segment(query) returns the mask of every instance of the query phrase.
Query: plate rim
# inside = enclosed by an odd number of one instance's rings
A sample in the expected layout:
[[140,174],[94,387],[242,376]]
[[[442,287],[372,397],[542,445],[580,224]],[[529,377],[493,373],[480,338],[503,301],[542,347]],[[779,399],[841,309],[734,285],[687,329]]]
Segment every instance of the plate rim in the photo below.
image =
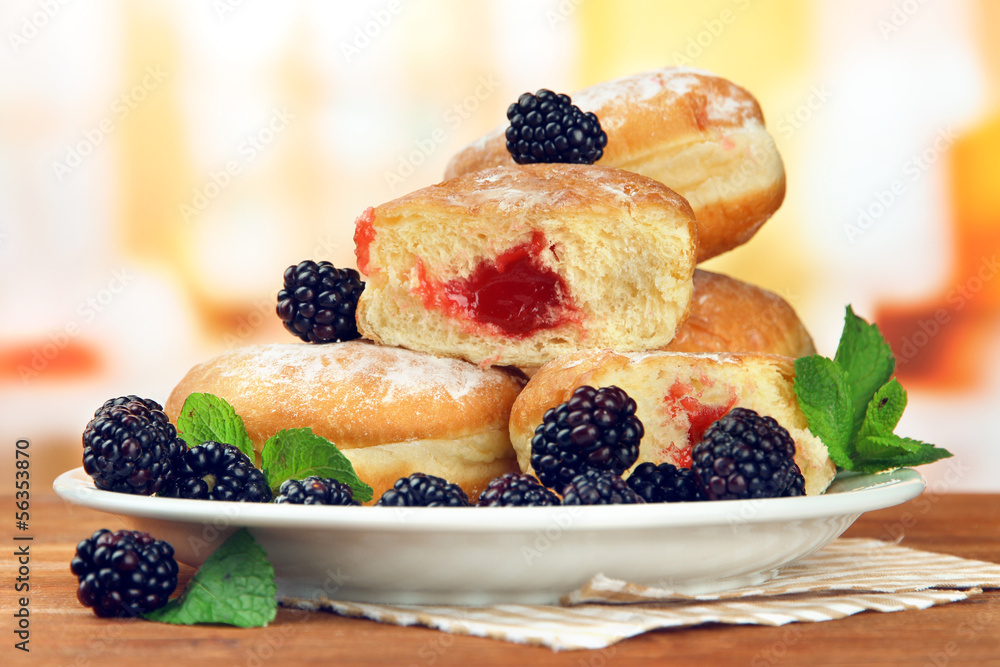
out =
[[[612,532],[647,527],[680,527],[783,522],[858,514],[899,505],[921,495],[927,484],[919,472],[909,467],[876,474],[841,473],[831,486],[832,492],[806,497],[629,505],[626,512],[619,506],[487,507],[431,508],[298,506],[285,504],[195,500],[130,495],[97,489],[81,466],[64,472],[53,481],[53,489],[64,501],[111,514],[189,523],[211,523],[264,528],[309,528],[325,530],[472,532],[530,532],[549,529],[556,523],[568,530]],[[851,489],[838,488],[861,483],[864,487]]]

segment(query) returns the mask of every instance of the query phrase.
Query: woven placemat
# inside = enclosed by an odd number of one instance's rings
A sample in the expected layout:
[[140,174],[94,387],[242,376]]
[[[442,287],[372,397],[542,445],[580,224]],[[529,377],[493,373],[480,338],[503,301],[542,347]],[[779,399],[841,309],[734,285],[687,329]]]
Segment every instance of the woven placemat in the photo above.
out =
[[420,625],[451,633],[479,636],[526,644],[542,645],[559,650],[604,648],[625,638],[652,630],[712,623],[780,626],[788,623],[828,621],[865,611],[886,612],[919,609],[966,599],[988,588],[1000,588],[1000,565],[912,549],[874,539],[841,539],[784,569],[765,584],[706,595],[683,595],[669,589],[638,585],[598,575],[581,588],[564,597],[561,605],[495,605],[487,606],[370,604],[321,599],[282,598],[282,605],[309,610],[320,610],[400,625]]

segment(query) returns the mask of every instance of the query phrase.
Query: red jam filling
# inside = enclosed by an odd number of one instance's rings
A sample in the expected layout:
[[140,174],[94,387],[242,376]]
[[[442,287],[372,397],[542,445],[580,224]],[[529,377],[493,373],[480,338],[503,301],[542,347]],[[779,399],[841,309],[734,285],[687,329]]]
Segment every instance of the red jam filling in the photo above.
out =
[[[709,426],[729,412],[737,400],[735,394],[730,390],[729,402],[723,404],[713,405],[704,404],[699,399],[703,392],[695,390],[693,385],[677,380],[670,388],[664,400],[667,411],[671,419],[678,419],[682,415],[686,415],[689,424],[686,443],[671,445],[669,456],[674,464],[681,467],[691,467],[691,447],[701,440]],[[709,386],[713,383],[706,377],[701,377],[702,386]]]
[[566,284],[556,272],[544,266],[539,256],[548,249],[543,233],[535,232],[529,242],[507,250],[491,261],[481,261],[467,277],[436,284],[428,279],[422,263],[417,266],[420,290],[425,306],[440,308],[453,317],[459,317],[513,338],[527,337],[536,331],[556,327],[573,320]]
[[357,266],[359,270],[362,274],[369,275],[370,251],[370,245],[375,236],[375,231],[373,226],[374,220],[374,209],[370,206],[356,219],[354,237]]

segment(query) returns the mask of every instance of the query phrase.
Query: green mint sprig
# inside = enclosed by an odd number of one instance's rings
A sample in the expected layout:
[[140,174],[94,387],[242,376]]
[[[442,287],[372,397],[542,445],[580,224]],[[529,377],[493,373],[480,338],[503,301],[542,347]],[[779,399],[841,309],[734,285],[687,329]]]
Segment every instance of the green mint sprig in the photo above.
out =
[[[211,623],[245,627],[264,627],[275,619],[277,609],[274,570],[264,551],[245,527],[231,536],[201,565],[182,594],[159,609],[144,615],[147,620],[184,625]],[[275,493],[285,480],[315,475],[333,478],[351,487],[356,500],[363,502],[373,499],[373,489],[358,478],[351,463],[329,440],[315,434],[308,428],[280,430],[266,442],[261,453],[261,466],[270,487]],[[242,419],[227,401],[210,393],[193,393],[186,399],[177,421],[178,431],[187,444],[193,447],[210,440],[235,446],[254,461],[254,449]]]
[[[272,492],[277,492],[283,482],[289,479],[301,479],[310,475],[334,478],[350,487],[359,503],[373,499],[373,489],[358,478],[349,459],[342,454],[334,443],[306,428],[281,430],[266,441],[261,453],[261,466]],[[255,457],[253,446],[242,419],[231,405],[222,398],[206,393],[192,393],[185,401],[177,420],[178,431],[183,439],[192,447],[211,440],[236,446],[253,461]]]
[[255,456],[253,445],[242,419],[228,402],[221,398],[207,393],[192,393],[187,397],[177,418],[177,427],[180,437],[192,448],[205,442],[212,441],[235,446],[253,461]]
[[891,349],[876,326],[855,315],[849,305],[846,310],[844,329],[834,359],[815,355],[799,358],[795,363],[796,377],[794,385],[800,408],[807,419],[810,431],[825,444],[834,463],[843,470],[871,473],[929,463],[953,456],[949,451],[924,442],[894,434],[907,402],[906,392],[893,376],[895,361]]
[[246,528],[242,528],[227,539],[214,553],[209,556],[194,575],[182,595],[173,599],[165,606],[144,615],[147,620],[184,625],[207,623],[225,624],[240,627],[262,627],[274,620],[277,610],[274,570],[264,550],[254,539]]
[[373,489],[358,478],[349,459],[341,453],[333,443],[321,436],[314,434],[310,428],[298,428],[279,431],[266,442],[262,450],[262,467],[273,492],[277,491],[283,481],[287,479],[302,479],[311,475],[335,479],[351,487],[355,501],[364,502],[373,499]]

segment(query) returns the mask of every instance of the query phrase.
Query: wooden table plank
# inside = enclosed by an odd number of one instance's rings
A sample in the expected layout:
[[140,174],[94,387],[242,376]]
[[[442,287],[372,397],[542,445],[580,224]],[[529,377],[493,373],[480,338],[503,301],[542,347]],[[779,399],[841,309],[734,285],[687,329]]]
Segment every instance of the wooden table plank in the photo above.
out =
[[[746,665],[753,667],[804,664],[857,665],[1000,665],[1000,591],[989,591],[968,601],[922,610],[884,614],[868,612],[837,621],[795,624],[777,628],[712,626],[651,632],[600,651],[555,653],[545,648],[520,646],[489,639],[455,636],[419,627],[404,628],[327,614],[281,609],[275,623],[264,629],[241,629],[211,626],[179,627],[141,621],[99,619],[75,601],[75,579],[67,569],[76,543],[98,528],[121,528],[118,518],[67,504],[48,494],[32,500],[30,663],[86,666],[104,665],[215,664],[255,666],[319,660],[329,664],[416,665],[551,665],[598,666],[642,661],[659,664]],[[864,515],[846,534],[854,537],[903,538],[902,545],[1000,563],[1000,494],[927,494],[905,505]],[[16,609],[12,583],[17,564],[5,554],[1,634],[6,640],[0,664],[25,656],[14,648],[12,609]],[[11,496],[0,496],[3,506],[12,507]]]

